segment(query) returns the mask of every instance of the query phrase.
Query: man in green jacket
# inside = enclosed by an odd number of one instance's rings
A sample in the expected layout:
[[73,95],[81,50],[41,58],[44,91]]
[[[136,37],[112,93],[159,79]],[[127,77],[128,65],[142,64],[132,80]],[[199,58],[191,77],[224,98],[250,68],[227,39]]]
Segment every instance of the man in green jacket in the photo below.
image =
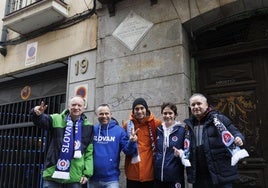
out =
[[43,187],[46,188],[50,187],[57,188],[82,188],[82,185],[86,184],[88,180],[93,174],[93,127],[83,112],[85,107],[85,100],[79,96],[75,96],[69,100],[68,109],[66,109],[60,114],[54,114],[48,115],[43,113],[47,108],[43,101],[39,106],[35,106],[31,111],[34,124],[49,131],[50,139],[48,142],[48,148],[45,163],[45,169],[43,172]]

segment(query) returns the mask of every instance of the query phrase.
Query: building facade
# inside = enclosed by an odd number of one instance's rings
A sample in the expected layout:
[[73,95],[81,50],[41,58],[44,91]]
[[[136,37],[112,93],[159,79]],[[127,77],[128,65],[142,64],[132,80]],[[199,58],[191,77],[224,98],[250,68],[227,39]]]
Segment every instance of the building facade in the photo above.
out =
[[[268,92],[267,37],[268,0],[109,0],[63,0],[47,0],[31,1],[5,0],[0,2],[1,28],[0,59],[0,140],[2,153],[0,161],[0,183],[6,187],[34,187],[41,186],[42,163],[45,153],[45,148],[49,135],[33,126],[28,111],[43,100],[49,105],[47,113],[60,112],[65,106],[65,101],[75,94],[81,94],[87,101],[86,115],[95,124],[94,110],[100,103],[107,103],[111,106],[114,117],[120,122],[127,120],[130,113],[133,100],[138,97],[145,98],[153,113],[160,118],[160,104],[168,101],[176,103],[178,108],[178,121],[189,116],[188,99],[193,92],[203,92],[212,104],[233,120],[238,127],[246,136],[246,148],[251,156],[239,164],[240,179],[236,182],[235,187],[254,187],[264,188],[268,186],[267,150],[268,144],[264,139],[268,135],[267,122],[268,100],[265,94]],[[123,156],[121,185],[124,187]],[[14,175],[19,180],[13,181],[14,177],[7,175]]]

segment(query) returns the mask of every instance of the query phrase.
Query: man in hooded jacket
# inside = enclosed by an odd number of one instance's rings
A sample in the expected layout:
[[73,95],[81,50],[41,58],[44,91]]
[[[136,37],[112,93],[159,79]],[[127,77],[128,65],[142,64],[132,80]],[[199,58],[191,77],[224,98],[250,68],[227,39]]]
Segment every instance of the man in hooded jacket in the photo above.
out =
[[137,148],[136,140],[137,140],[136,132],[132,129],[131,135],[128,136],[126,132],[113,117],[108,104],[103,104],[98,107],[96,112],[99,123],[94,126],[94,141],[93,139],[94,151],[93,155],[94,161],[94,171],[93,175],[88,183],[88,188],[119,188],[119,179],[120,171],[119,167],[120,159],[120,155],[121,151],[130,156],[136,152]]
[[161,121],[155,117],[153,113],[149,109],[146,101],[142,98],[138,98],[133,101],[132,107],[132,112],[128,121],[124,123],[124,128],[129,132],[133,127],[136,132],[137,130],[138,142],[137,140],[138,148],[138,152],[134,156],[126,156],[125,165],[125,171],[127,179],[127,188],[150,188],[154,186],[154,175],[153,160],[155,151],[156,141],[156,131],[157,127],[161,125]]

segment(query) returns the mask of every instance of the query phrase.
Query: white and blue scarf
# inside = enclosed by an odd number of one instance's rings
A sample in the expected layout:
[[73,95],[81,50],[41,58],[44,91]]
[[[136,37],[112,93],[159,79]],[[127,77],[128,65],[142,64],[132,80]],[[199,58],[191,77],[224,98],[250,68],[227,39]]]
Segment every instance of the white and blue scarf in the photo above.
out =
[[[134,125],[134,124],[130,119],[127,124],[127,133],[130,138],[131,135],[133,130],[135,130]],[[138,149],[137,147],[137,152],[134,153],[132,157],[131,162],[133,164],[137,163],[141,161],[140,156],[138,150]]]
[[190,150],[190,131],[188,125],[185,125],[185,129],[184,142],[184,150],[180,149],[179,152],[180,150],[180,156],[182,164],[186,167],[190,167],[191,165],[190,160],[189,162]]
[[[235,166],[239,160],[249,156],[248,152],[244,149],[242,149],[234,143],[234,139],[235,139],[232,134],[228,131],[224,124],[218,119],[217,115],[214,115],[213,118],[213,123],[217,129],[222,138],[222,141],[223,143],[227,148],[230,152],[232,156],[231,161],[231,166]],[[180,154],[181,160],[183,165],[187,167],[187,166],[191,166],[190,162],[189,161],[190,149],[189,151],[190,145],[190,139],[189,128],[186,124],[185,129],[184,149],[184,151],[180,150]]]
[[225,145],[232,155],[231,161],[231,165],[234,166],[236,165],[239,160],[249,156],[248,152],[244,149],[242,149],[234,143],[235,138],[234,137],[227,129],[223,123],[218,119],[217,115],[214,115],[213,118],[213,122],[216,127],[217,128],[220,135],[221,135],[223,144]]
[[71,160],[74,158],[80,158],[82,157],[81,148],[81,139],[82,125],[82,121],[80,118],[75,124],[74,130],[73,127],[73,122],[71,119],[70,115],[68,115],[67,120],[67,122],[63,138],[61,151],[57,163],[55,171],[52,176],[52,178],[63,179],[70,179],[70,170]]

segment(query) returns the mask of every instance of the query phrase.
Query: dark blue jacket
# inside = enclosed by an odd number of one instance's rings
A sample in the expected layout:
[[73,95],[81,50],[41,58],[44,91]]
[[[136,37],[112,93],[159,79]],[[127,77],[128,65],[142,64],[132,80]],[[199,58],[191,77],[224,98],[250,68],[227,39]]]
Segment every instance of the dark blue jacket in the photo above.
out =
[[103,126],[99,124],[94,125],[94,138],[93,142],[94,150],[93,154],[94,158],[94,173],[90,180],[99,181],[105,181],[103,182],[112,181],[118,181],[120,173],[119,165],[120,161],[120,154],[122,150],[126,155],[131,155],[137,151],[137,146],[136,142],[130,142],[129,137],[126,132],[118,123],[115,119],[111,119],[107,126]]
[[154,168],[155,178],[158,180],[165,182],[180,182],[182,185],[184,182],[184,166],[183,166],[179,157],[175,157],[173,148],[174,146],[178,149],[183,149],[184,135],[184,126],[181,124],[176,124],[173,128],[170,135],[169,136],[169,146],[165,148],[164,141],[164,131],[162,126],[157,127],[157,135],[156,152],[154,162]]
[[[220,135],[217,129],[213,123],[213,114],[218,114],[219,119],[232,134],[235,137],[240,137],[243,141],[245,143],[244,137],[228,118],[219,112],[209,108],[209,109],[205,117],[204,117],[199,121],[193,116],[188,119],[184,120],[186,124],[190,129],[190,157],[191,167],[186,167],[187,173],[187,178],[189,183],[194,183],[198,175],[196,171],[196,163],[206,163],[208,168],[209,174],[212,180],[213,184],[227,183],[238,179],[237,166],[231,166],[231,155],[229,151],[223,143]],[[194,130],[194,126],[198,126],[199,125],[204,125],[202,137],[204,153],[205,157],[204,161],[198,161],[196,157],[196,142],[193,130]]]

